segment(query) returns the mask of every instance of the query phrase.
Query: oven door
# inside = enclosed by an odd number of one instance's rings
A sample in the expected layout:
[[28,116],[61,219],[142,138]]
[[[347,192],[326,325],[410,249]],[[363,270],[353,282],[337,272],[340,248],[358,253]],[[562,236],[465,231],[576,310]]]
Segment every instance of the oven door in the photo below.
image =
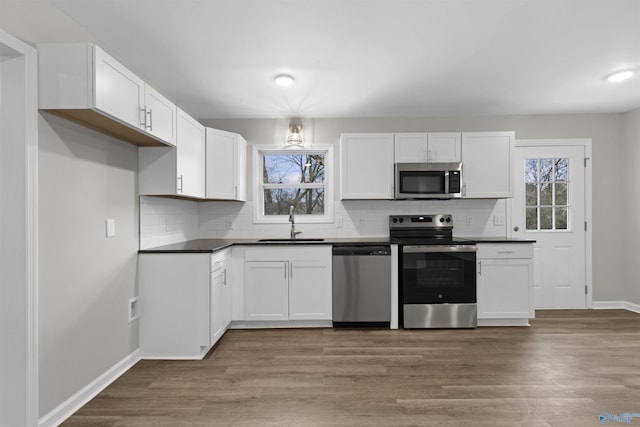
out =
[[476,303],[476,245],[449,245],[441,246],[409,245],[402,248],[402,265],[401,286],[402,294],[401,299],[403,304],[472,303]]

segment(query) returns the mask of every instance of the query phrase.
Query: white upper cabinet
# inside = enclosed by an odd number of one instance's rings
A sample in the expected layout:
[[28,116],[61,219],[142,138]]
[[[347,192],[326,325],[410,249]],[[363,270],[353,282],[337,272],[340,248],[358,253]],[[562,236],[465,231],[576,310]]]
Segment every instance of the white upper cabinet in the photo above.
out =
[[196,198],[205,198],[205,127],[182,110],[178,108],[176,127],[177,147],[140,147],[138,153],[139,195],[178,196]]
[[205,127],[198,122],[182,110],[178,108],[177,133],[178,142],[177,149],[177,193],[180,195],[199,198],[204,198],[205,194],[205,146],[206,136]]
[[176,145],[177,125],[177,106],[157,91],[147,84],[145,87],[145,114],[143,124],[147,132],[172,145]]
[[340,140],[341,200],[354,199],[394,199],[393,187],[394,179],[394,135],[390,133],[358,133],[356,134],[342,134]]
[[472,133],[462,133],[463,190],[463,198],[506,198],[513,197],[513,174],[512,157],[515,132],[474,132]]
[[394,135],[395,141],[395,163],[440,162],[452,163],[461,161],[461,134],[452,132],[442,133],[397,133]]
[[59,44],[37,44],[39,64],[39,108],[70,119],[102,132],[137,145],[152,146],[176,145],[176,109],[175,105],[148,85],[123,65],[94,44],[80,43],[61,43]]
[[206,199],[213,199],[246,201],[246,141],[240,134],[207,128],[206,133]]

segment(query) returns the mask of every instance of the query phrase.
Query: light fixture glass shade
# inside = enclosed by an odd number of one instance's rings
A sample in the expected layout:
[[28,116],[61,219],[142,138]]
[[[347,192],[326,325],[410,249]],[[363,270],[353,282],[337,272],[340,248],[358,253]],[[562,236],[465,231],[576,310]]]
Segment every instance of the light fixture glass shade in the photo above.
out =
[[283,74],[275,77],[275,82],[280,86],[289,86],[293,84],[294,78],[289,75]]
[[289,145],[301,145],[303,144],[303,140],[301,132],[301,126],[297,124],[291,124],[289,128],[289,134],[287,135],[286,142]]

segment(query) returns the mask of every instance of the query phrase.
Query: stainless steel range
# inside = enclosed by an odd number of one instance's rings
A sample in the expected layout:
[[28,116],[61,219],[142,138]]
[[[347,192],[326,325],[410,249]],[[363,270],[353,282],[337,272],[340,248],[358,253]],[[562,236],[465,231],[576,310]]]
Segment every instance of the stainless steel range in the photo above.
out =
[[453,220],[451,215],[441,214],[432,215],[410,215],[390,216],[390,237],[401,242],[399,269],[399,313],[400,325],[405,328],[473,328],[477,326],[476,269],[476,249],[475,242],[453,237]]

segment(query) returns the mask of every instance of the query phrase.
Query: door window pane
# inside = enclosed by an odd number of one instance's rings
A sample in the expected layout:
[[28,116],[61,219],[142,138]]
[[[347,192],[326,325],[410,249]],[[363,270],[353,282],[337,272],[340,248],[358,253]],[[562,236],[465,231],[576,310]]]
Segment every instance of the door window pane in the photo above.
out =
[[570,208],[569,158],[536,158],[525,160],[524,180],[525,184],[525,224],[526,230],[568,230],[570,226]]

